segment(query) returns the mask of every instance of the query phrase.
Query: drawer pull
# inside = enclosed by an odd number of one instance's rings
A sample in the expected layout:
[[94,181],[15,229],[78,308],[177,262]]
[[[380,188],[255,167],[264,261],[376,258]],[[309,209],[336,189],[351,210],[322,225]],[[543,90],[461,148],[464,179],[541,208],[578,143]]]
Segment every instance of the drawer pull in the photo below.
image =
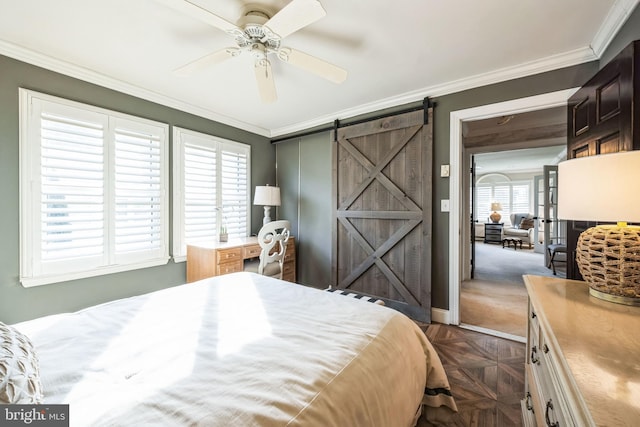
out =
[[540,360],[538,356],[537,355],[537,347],[535,346],[533,346],[531,352],[531,354],[530,359],[533,364],[539,364]]
[[549,348],[545,343],[543,347],[543,351],[546,355],[549,351]]
[[545,419],[546,425],[549,427],[558,427],[559,423],[557,422],[551,423],[549,415],[550,411],[553,411],[553,405],[551,399],[546,403]]
[[532,403],[531,404],[532,398],[530,392],[527,392],[526,395],[526,408],[533,413],[534,413],[534,411]]
[[531,314],[531,319],[535,319],[537,317],[536,313],[532,311]]

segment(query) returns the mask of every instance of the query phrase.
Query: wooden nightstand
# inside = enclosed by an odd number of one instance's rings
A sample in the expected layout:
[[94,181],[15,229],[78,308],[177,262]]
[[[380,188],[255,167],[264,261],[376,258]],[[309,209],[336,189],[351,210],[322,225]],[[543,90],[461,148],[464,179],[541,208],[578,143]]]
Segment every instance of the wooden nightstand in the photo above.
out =
[[[244,261],[259,257],[261,249],[256,236],[230,240],[226,242],[213,242],[209,244],[187,245],[187,283],[210,277],[237,272],[244,270]],[[288,241],[284,264],[283,280],[296,282],[296,259],[295,238],[291,236]]]
[[493,243],[502,244],[502,237],[503,223],[485,223],[485,230],[484,243]]

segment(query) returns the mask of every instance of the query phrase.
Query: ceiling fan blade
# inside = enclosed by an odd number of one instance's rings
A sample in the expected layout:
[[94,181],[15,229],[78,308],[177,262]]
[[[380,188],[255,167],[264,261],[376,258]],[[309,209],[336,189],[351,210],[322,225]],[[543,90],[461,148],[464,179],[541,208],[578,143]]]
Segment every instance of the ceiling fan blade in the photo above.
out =
[[259,93],[261,98],[264,103],[271,103],[276,101],[277,97],[274,79],[270,62],[265,58],[256,61],[254,69]]
[[264,24],[264,27],[274,35],[280,37],[281,39],[294,32],[318,20],[326,15],[326,12],[318,0],[293,0]]
[[330,63],[303,52],[288,48],[280,48],[277,53],[279,59],[304,70],[308,71],[328,80],[338,84],[344,82],[347,77],[347,71]]
[[174,73],[181,76],[187,76],[204,68],[221,63],[233,57],[238,56],[241,52],[239,48],[230,47],[206,55],[188,63],[174,70]]
[[243,32],[240,28],[234,24],[198,5],[187,0],[155,0],[158,2],[186,15],[199,20],[229,33],[234,34],[238,31]]

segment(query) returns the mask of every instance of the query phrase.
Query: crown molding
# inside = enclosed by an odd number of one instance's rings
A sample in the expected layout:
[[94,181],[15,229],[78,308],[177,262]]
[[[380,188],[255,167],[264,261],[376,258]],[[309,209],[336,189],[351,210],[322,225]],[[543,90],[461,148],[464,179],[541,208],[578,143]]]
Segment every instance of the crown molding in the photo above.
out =
[[580,64],[598,59],[591,48],[587,47],[552,56],[538,60],[500,69],[471,77],[424,88],[344,110],[307,121],[272,130],[270,134],[272,138],[289,134],[331,123],[336,119],[342,120],[364,114],[410,103],[422,101],[426,97],[442,96],[466,90],[541,73]]
[[55,72],[139,98],[192,114],[266,137],[270,136],[269,130],[193,105],[119,80],[80,66],[56,59],[50,56],[4,41],[0,39],[0,54]]
[[617,0],[610,10],[591,43],[591,47],[598,58],[600,58],[615,36],[633,12],[636,7],[640,2],[640,0]]

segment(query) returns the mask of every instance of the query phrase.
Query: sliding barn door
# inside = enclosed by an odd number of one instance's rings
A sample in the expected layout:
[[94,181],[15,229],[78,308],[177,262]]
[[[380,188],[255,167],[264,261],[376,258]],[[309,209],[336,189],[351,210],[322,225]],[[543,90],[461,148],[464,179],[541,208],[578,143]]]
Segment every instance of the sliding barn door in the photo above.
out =
[[406,308],[405,312],[417,320],[430,322],[431,297],[432,159],[432,108],[425,115],[425,111],[417,111],[340,128],[333,149],[333,229],[332,272],[333,286],[394,300],[400,308]]

